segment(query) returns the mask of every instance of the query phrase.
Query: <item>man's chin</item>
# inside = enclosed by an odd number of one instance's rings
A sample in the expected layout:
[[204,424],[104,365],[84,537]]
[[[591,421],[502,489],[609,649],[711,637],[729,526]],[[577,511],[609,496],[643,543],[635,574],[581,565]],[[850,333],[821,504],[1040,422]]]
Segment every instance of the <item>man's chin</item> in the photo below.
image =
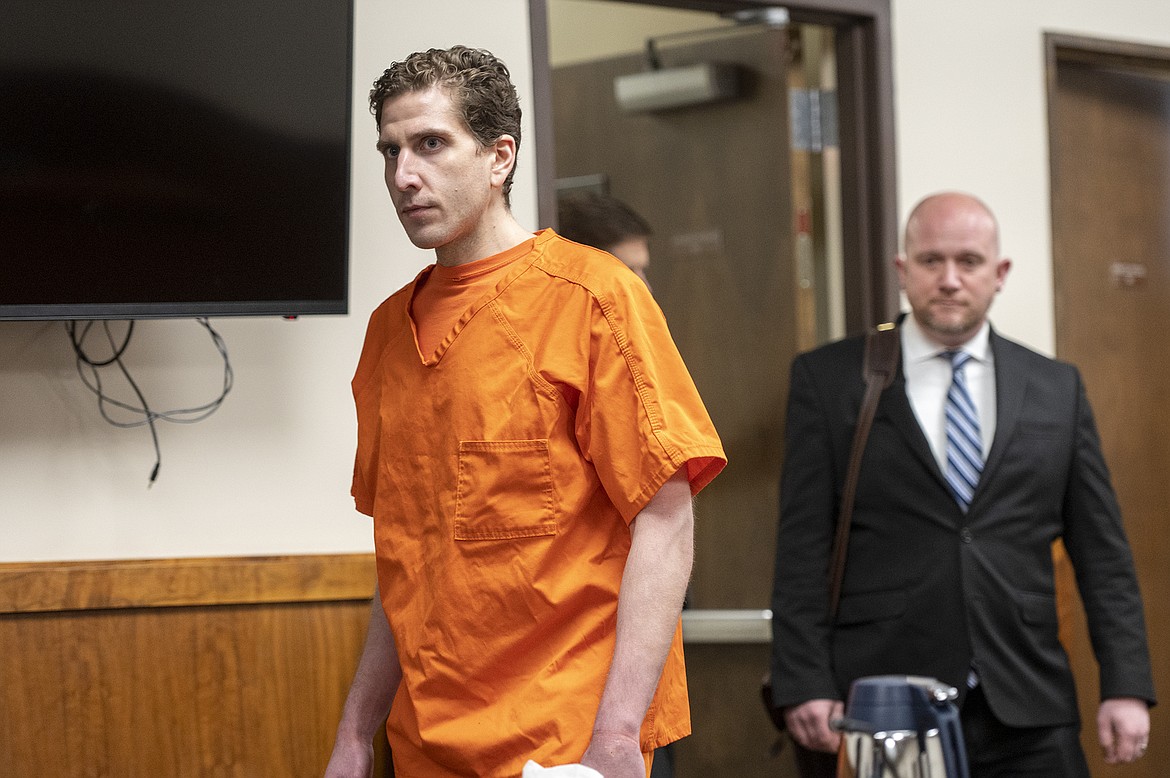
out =
[[932,316],[925,323],[925,329],[941,339],[948,339],[963,338],[974,333],[978,329],[979,323],[967,317],[944,317]]
[[443,244],[440,241],[419,239],[412,239],[411,241],[417,248],[425,250],[432,250],[437,248]]
[[406,234],[411,243],[420,249],[431,250],[443,245],[443,241],[440,236],[434,234],[426,231],[407,231]]

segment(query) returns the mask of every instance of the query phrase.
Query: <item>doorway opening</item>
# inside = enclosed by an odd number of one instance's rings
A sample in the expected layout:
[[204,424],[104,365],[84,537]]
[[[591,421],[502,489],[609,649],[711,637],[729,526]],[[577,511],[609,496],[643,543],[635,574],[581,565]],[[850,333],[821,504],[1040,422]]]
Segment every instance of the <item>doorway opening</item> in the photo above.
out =
[[678,743],[675,776],[793,774],[789,755],[772,756],[775,733],[759,702],[759,684],[771,653],[769,613],[788,366],[797,353],[889,317],[897,308],[897,284],[888,271],[896,243],[891,123],[879,107],[892,105],[888,76],[888,2],[873,2],[870,15],[820,2],[785,8],[742,2],[629,2],[622,0],[533,0],[534,58],[547,57],[534,68],[542,223],[555,225],[557,197],[584,190],[616,196],[647,221],[651,230],[647,278],[725,444],[731,466],[701,494],[696,505],[696,562],[684,625],[694,734]]

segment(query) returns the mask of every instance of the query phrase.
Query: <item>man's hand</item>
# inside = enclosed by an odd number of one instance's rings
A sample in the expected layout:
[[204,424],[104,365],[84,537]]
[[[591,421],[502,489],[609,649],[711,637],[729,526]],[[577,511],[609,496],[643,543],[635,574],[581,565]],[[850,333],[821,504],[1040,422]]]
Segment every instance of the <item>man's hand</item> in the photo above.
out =
[[787,730],[799,744],[808,749],[832,753],[838,751],[841,735],[829,727],[829,720],[842,717],[844,712],[844,703],[838,700],[822,699],[813,699],[787,709],[784,713]]
[[614,732],[605,732],[595,731],[589,746],[580,761],[582,765],[595,769],[607,778],[646,778],[646,763],[637,737]]
[[339,738],[336,742],[328,765],[325,774],[325,778],[372,778],[374,765],[374,752],[372,743],[363,743],[353,740]]
[[1136,698],[1114,698],[1104,700],[1100,705],[1097,718],[1099,740],[1107,764],[1131,763],[1144,755],[1148,742],[1150,727],[1149,707],[1146,701]]

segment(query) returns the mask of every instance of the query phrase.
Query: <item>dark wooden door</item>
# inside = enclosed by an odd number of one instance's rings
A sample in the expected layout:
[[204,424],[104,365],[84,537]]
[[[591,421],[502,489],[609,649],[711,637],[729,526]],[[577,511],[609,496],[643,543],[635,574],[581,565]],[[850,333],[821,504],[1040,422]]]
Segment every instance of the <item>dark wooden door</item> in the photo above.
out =
[[[1142,585],[1157,687],[1164,694],[1170,687],[1170,667],[1164,652],[1170,641],[1170,518],[1170,411],[1170,346],[1163,332],[1170,317],[1170,51],[1053,37],[1049,38],[1049,93],[1054,273],[1056,293],[1057,354],[1082,369],[1118,494]],[[1095,719],[1098,697],[1097,670],[1079,608],[1072,610],[1067,635],[1079,691],[1084,728],[1082,739],[1094,775],[1122,774],[1104,765],[1097,742]],[[1162,708],[1155,708],[1148,755],[1123,773],[1134,778],[1164,775],[1170,760],[1170,743],[1165,736],[1169,721]]]
[[[696,562],[689,605],[693,610],[766,609],[770,600],[787,370],[797,347],[796,278],[788,116],[788,31],[756,28],[660,50],[664,66],[707,62],[738,63],[744,70],[744,90],[740,99],[653,113],[623,113],[615,103],[613,78],[646,69],[640,55],[555,68],[552,81],[558,179],[598,176],[613,195],[627,202],[652,224],[650,283],[722,438],[731,464],[698,499]],[[677,744],[676,776],[778,776],[788,769],[770,754],[775,736],[759,702],[758,686],[769,657],[768,642],[750,640],[724,643],[687,643],[687,657],[695,735]]]

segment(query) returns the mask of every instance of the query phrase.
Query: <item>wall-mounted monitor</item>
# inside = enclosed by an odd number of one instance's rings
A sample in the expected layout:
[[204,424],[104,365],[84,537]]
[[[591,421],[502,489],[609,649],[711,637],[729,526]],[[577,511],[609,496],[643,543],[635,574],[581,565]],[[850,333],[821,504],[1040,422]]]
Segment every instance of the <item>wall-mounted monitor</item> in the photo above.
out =
[[343,313],[347,311],[352,0],[5,0],[0,27],[0,319],[71,319]]

